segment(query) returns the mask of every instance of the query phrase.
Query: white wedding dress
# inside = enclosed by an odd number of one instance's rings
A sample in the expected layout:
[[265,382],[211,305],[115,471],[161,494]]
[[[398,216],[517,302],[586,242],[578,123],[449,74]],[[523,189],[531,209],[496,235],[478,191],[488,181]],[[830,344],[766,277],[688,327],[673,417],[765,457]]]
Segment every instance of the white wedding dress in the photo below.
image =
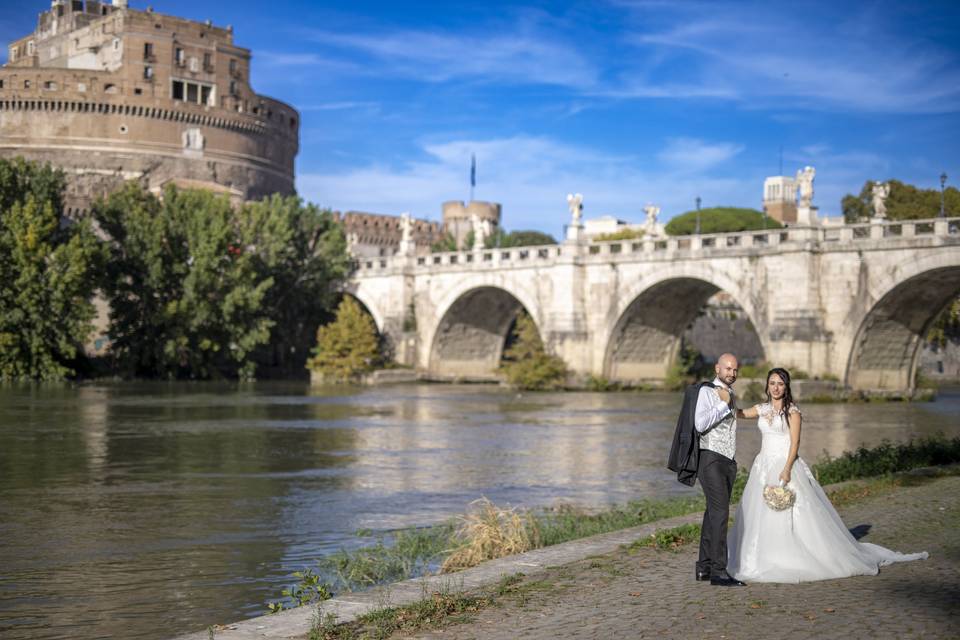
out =
[[740,504],[737,509],[735,522],[728,536],[728,574],[745,582],[771,582],[790,583],[877,574],[880,566],[893,563],[927,558],[927,553],[902,554],[874,544],[858,542],[851,534],[828,499],[806,463],[798,458],[793,465],[789,487],[797,494],[794,507],[778,512],[767,506],[762,496],[764,485],[777,485],[790,448],[790,434],[786,419],[775,413],[769,403],[757,406],[759,414],[758,425],[762,435],[762,447],[753,464]]

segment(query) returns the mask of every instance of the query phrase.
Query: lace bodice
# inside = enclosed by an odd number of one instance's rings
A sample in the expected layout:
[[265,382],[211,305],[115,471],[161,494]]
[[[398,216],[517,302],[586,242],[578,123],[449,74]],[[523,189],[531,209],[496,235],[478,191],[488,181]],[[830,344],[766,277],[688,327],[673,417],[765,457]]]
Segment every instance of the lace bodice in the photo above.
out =
[[[789,426],[786,416],[782,413],[777,413],[769,402],[754,406],[758,413],[758,427],[762,435],[762,449],[765,450],[789,448]],[[788,414],[801,413],[799,408],[794,404],[789,407]]]

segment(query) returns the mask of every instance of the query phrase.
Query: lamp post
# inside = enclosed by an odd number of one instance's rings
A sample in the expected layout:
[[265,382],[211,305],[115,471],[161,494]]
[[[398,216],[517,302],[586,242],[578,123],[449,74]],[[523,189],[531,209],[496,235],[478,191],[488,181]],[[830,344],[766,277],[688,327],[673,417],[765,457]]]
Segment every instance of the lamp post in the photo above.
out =
[[696,219],[695,234],[699,235],[701,232],[700,215],[700,211],[701,199],[698,195],[695,200],[696,206]]
[[940,176],[941,197],[940,210],[940,214],[939,214],[941,218],[945,217],[945,209],[944,190],[945,184],[947,180],[947,175],[944,171]]

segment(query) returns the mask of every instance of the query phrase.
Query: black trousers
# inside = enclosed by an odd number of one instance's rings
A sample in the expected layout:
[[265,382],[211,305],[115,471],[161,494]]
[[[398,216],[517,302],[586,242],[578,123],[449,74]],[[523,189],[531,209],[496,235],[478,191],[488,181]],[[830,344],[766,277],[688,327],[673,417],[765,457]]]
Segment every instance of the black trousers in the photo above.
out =
[[725,571],[727,563],[727,535],[731,493],[737,470],[736,461],[709,450],[700,450],[698,476],[705,495],[706,507],[703,519],[698,561],[696,567],[698,572],[707,572],[713,575],[719,575]]

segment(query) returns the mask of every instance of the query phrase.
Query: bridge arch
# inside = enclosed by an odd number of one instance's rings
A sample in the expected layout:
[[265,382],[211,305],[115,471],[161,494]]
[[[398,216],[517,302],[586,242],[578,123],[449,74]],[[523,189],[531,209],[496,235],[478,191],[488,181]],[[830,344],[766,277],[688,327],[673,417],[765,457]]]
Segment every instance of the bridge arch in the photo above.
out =
[[[740,282],[722,271],[710,270],[694,265],[686,265],[662,270],[656,274],[634,281],[619,297],[617,310],[607,327],[603,365],[603,375],[613,380],[634,381],[664,378],[678,353],[685,330],[709,298],[719,291],[727,292],[752,322],[764,353],[769,353],[765,327],[764,308],[745,295],[748,282]],[[741,278],[752,278],[753,273],[744,273]]]
[[374,320],[378,333],[383,334],[385,322],[383,312],[376,303],[376,300],[371,296],[360,286],[353,285],[342,288],[341,293],[344,295],[348,295],[356,300],[370,315]]
[[874,304],[870,306],[859,323],[854,322],[856,333],[852,340],[846,340],[849,354],[845,375],[845,384],[854,389],[882,389],[908,391],[913,389],[920,347],[927,332],[939,313],[960,293],[960,253],[945,248],[942,252],[927,255],[899,266],[895,270],[872,274],[870,290],[877,291]]
[[427,359],[429,373],[444,378],[495,379],[509,331],[521,310],[527,311],[543,337],[542,324],[535,301],[523,292],[489,284],[482,284],[450,293],[439,308],[438,319],[428,340],[429,350]]

